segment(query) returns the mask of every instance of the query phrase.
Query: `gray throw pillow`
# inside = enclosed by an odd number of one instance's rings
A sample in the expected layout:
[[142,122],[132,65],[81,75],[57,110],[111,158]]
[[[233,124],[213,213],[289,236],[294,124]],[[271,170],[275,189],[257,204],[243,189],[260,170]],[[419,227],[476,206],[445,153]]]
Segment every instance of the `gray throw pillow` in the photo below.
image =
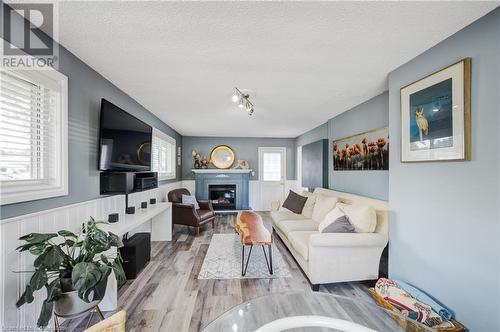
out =
[[283,204],[282,207],[286,208],[291,211],[297,214],[301,214],[304,206],[307,200],[307,197],[302,196],[290,190],[287,198]]
[[195,197],[196,196],[188,195],[184,195],[183,193],[182,198],[182,204],[188,205],[192,205],[196,208],[194,209],[199,209],[199,206],[197,201]]
[[354,233],[355,231],[354,227],[351,224],[346,216],[345,215],[338,218],[332,223],[324,228],[321,233]]

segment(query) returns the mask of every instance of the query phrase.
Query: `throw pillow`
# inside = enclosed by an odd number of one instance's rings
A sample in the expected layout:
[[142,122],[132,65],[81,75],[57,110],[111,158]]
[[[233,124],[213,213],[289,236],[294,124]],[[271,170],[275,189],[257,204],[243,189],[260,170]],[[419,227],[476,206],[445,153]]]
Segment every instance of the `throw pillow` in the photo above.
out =
[[306,203],[307,199],[307,197],[302,196],[290,190],[288,196],[284,202],[282,206],[282,207],[287,209],[297,214],[301,214],[305,203]]
[[312,216],[312,220],[317,221],[315,222],[320,223],[324,219],[328,212],[329,212],[334,209],[338,201],[338,198],[333,196],[319,195],[317,195],[315,204],[313,210]]
[[351,233],[356,232],[354,228],[348,220],[347,216],[342,212],[339,207],[336,207],[326,215],[323,221],[319,224],[318,231],[321,233]]
[[182,204],[188,205],[192,205],[196,208],[194,209],[199,209],[199,206],[197,201],[195,197],[196,196],[190,195],[182,195]]
[[342,204],[339,208],[345,213],[348,218],[349,222],[353,225],[356,232],[359,233],[372,233],[375,231],[377,223],[377,219],[375,210],[372,206],[360,204],[355,204],[350,205],[348,204]]
[[301,195],[307,197],[307,199],[302,211],[302,215],[307,218],[310,219],[312,218],[312,215],[314,207],[316,201],[316,197],[317,195],[308,191],[303,191]]

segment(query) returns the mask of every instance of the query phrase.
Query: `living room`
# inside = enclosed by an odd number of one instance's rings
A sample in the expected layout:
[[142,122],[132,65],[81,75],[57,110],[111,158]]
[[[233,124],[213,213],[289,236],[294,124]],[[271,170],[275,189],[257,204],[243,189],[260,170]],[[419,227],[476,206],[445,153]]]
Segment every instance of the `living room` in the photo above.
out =
[[499,170],[500,88],[500,10],[498,1],[313,2],[39,1],[3,1],[1,8],[3,43],[0,94],[0,331],[50,330],[87,331],[282,331],[286,330],[393,331],[500,331],[500,174]]

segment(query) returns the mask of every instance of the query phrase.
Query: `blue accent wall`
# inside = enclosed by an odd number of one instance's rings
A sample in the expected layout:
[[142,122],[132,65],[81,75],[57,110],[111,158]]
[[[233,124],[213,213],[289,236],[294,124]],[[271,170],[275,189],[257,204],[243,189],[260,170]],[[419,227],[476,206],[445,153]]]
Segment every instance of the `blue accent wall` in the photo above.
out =
[[182,178],[185,180],[194,180],[194,175],[192,171],[194,162],[190,151],[195,150],[209,159],[211,150],[216,146],[222,144],[230,146],[234,150],[236,155],[234,168],[238,159],[243,159],[248,161],[255,174],[250,174],[250,180],[258,180],[258,147],[286,147],[286,173],[288,181],[296,179],[295,172],[296,150],[295,138],[263,138],[241,137],[210,137],[188,136],[183,136],[182,159],[183,157]]
[[[435,298],[456,311],[457,319],[465,324],[470,331],[500,331],[500,160],[500,121],[500,9],[497,9],[390,73],[389,78],[390,140],[390,178],[389,187],[390,217],[390,239],[389,272],[390,277],[404,280],[432,294]],[[464,162],[400,163],[400,88],[466,57],[471,57],[471,126],[472,160]]]
[[389,171],[333,171],[332,147],[331,144],[333,140],[344,138],[353,135],[388,126],[389,120],[388,92],[385,92],[359,105],[332,118],[327,122],[297,137],[297,146],[303,146],[311,142],[327,138],[329,141],[328,158],[329,172],[329,188],[332,189],[384,200],[388,200],[389,176]]
[[[99,198],[99,173],[97,169],[99,116],[101,99],[104,98],[152,126],[175,138],[177,145],[182,145],[182,136],[121,90],[66,49],[60,45],[59,50],[59,71],[68,77],[68,140],[69,195],[58,197],[0,206],[0,215],[2,219]],[[181,179],[181,168],[177,167],[177,179],[164,182],[177,181]],[[17,24],[22,24],[22,20],[17,19]]]
[[323,188],[328,188],[328,153],[329,143],[328,139],[322,139],[315,142],[303,145],[301,150],[302,154],[302,176],[301,183],[302,187],[308,188],[311,191],[318,187]]

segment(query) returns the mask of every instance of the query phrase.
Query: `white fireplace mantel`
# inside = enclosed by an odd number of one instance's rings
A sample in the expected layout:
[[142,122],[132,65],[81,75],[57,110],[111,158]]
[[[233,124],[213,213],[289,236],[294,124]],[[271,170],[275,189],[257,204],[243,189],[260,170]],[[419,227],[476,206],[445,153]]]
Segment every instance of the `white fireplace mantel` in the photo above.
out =
[[253,171],[252,169],[192,169],[192,172],[195,173],[249,173]]

